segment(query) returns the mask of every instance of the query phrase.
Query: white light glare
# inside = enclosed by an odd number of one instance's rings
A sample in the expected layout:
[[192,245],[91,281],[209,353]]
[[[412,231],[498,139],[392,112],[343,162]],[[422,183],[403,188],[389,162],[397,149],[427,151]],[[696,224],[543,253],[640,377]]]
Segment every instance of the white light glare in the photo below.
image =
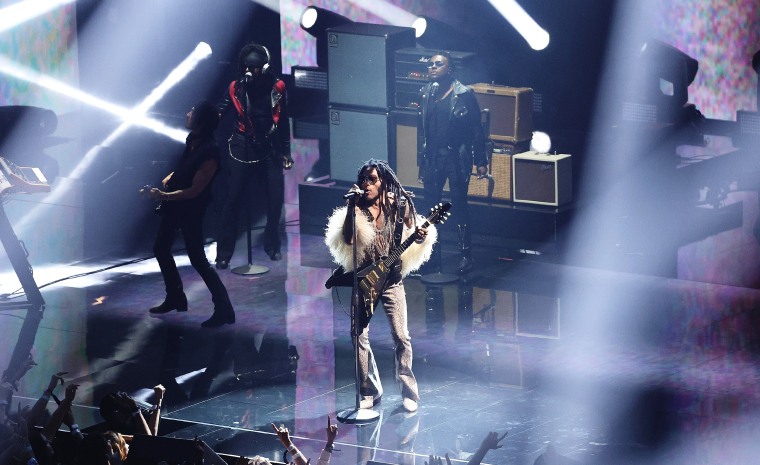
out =
[[551,149],[551,141],[550,137],[547,133],[539,131],[534,131],[533,134],[530,145],[530,150],[540,153],[548,153]]
[[416,19],[414,15],[386,0],[349,0],[349,3],[385,20],[389,25],[408,27]]
[[0,32],[11,29],[29,20],[41,15],[62,5],[73,2],[75,0],[25,0],[0,9]]
[[542,50],[546,48],[550,41],[550,37],[547,31],[540,27],[532,17],[514,0],[488,0],[491,4],[517,31],[528,43],[533,50]]
[[[139,104],[130,111],[128,116],[125,120],[101,145],[108,146],[127,129],[141,119],[145,117],[145,113],[167,94],[166,93],[195,69],[199,62],[211,55],[212,51],[210,46],[204,42],[200,42],[189,56],[174,69],[170,73],[159,86],[158,86]],[[179,141],[184,142],[186,135],[184,131],[180,131],[184,135]]]
[[415,30],[415,37],[418,38],[422,37],[425,32],[427,28],[427,20],[423,17],[418,17],[412,24],[412,26]]
[[[76,179],[80,177],[89,167],[97,155],[100,147],[112,145],[116,140],[134,124],[145,118],[145,113],[151,109],[166,93],[190,73],[200,61],[211,55],[211,48],[206,42],[200,42],[187,58],[171,71],[169,75],[139,104],[130,111],[128,116],[124,118],[124,122],[107,137],[101,144],[88,151],[69,176]],[[185,142],[186,131],[176,129],[179,139],[173,138],[179,142]]]
[[[81,102],[105,111],[125,120],[131,117],[130,110],[105,101],[84,92],[69,85],[33,70],[19,65],[5,57],[0,55],[0,73],[6,74],[18,79],[32,83]],[[134,119],[133,123],[148,128],[179,142],[184,142],[186,137],[186,131],[172,128],[157,120],[145,117]]]
[[302,14],[300,23],[303,28],[306,29],[313,27],[317,20],[318,12],[314,7],[308,7]]

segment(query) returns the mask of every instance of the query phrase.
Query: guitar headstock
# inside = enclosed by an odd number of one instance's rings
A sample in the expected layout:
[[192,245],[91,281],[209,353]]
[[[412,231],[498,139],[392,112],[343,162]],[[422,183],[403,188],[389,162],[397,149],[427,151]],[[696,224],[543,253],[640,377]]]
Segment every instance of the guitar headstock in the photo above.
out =
[[440,223],[442,224],[451,216],[449,211],[453,205],[449,202],[444,203],[440,203],[436,205],[430,209],[430,214],[427,219],[429,223],[434,224]]

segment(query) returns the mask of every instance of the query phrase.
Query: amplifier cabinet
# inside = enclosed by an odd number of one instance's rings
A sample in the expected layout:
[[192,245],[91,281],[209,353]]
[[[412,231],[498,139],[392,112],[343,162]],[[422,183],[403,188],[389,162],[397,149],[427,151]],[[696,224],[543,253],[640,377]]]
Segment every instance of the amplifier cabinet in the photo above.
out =
[[555,155],[538,153],[531,151],[512,156],[513,201],[517,203],[526,203],[543,205],[558,206],[572,201],[572,159],[570,154],[561,154]]
[[393,125],[392,117],[389,113],[380,111],[366,111],[336,106],[330,106],[328,110],[329,116],[330,166],[331,179],[338,181],[356,182],[357,171],[369,157],[388,161],[395,143],[391,129]]
[[490,162],[490,170],[491,178],[477,179],[477,167],[473,166],[473,170],[468,190],[468,197],[506,200],[511,200],[512,194],[511,155],[500,153],[493,153]]
[[414,45],[415,37],[413,28],[363,23],[350,23],[327,30],[328,46],[328,96],[330,105],[358,106],[386,111],[394,105],[394,54],[396,50]]
[[533,132],[533,88],[520,88],[494,85],[481,83],[471,85],[475,93],[480,109],[489,109],[491,121],[490,126],[490,139],[496,141],[516,142],[530,140]]

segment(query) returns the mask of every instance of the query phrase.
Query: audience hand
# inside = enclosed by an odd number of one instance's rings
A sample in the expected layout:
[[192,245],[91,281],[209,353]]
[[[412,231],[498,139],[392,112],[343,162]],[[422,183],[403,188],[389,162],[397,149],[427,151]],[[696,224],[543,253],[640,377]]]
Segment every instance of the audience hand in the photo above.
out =
[[330,416],[328,414],[327,421],[327,429],[326,427],[327,442],[326,446],[332,446],[337,434],[338,429],[337,424],[331,424]]
[[[430,455],[429,458],[429,462],[425,462],[425,465],[443,465],[443,461],[441,457],[432,455]],[[451,462],[447,452],[445,455],[446,463],[447,465],[451,465]]]
[[166,389],[161,383],[153,387],[154,394],[156,397],[156,405],[161,406],[166,390]]
[[501,441],[507,436],[508,432],[505,432],[504,436],[498,437],[498,432],[489,432],[483,440],[480,446],[482,450],[493,450],[501,448],[503,446],[498,444]]
[[30,353],[25,360],[20,364],[15,372],[4,375],[2,381],[10,383],[11,385],[15,385],[32,367],[37,365],[33,358],[33,357]]
[[66,389],[65,394],[65,400],[68,400],[69,402],[73,402],[74,398],[75,398],[77,390],[79,386],[79,384],[69,384]]
[[62,385],[64,384],[63,375],[67,374],[69,373],[65,371],[61,371],[52,375],[48,386],[46,392],[52,394],[58,383]]
[[292,445],[292,442],[289,436],[288,429],[284,425],[279,428],[273,423],[271,423],[272,426],[280,441],[286,448]]

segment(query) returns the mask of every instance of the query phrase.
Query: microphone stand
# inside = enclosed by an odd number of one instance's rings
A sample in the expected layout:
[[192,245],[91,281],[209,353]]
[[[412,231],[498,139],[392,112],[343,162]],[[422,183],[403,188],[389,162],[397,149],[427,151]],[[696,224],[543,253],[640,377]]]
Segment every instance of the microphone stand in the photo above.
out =
[[360,406],[361,397],[359,371],[359,347],[358,343],[359,331],[357,314],[359,303],[358,270],[357,245],[356,208],[355,209],[356,195],[350,199],[348,207],[351,211],[352,218],[353,258],[353,280],[351,306],[351,328],[352,340],[355,351],[355,361],[354,365],[356,394],[355,397],[355,407],[343,410],[337,413],[336,417],[341,423],[358,424],[364,424],[376,421],[379,417],[379,413],[370,409],[361,409]]
[[[251,187],[250,183],[246,187],[246,199],[245,203],[247,223],[247,230],[246,234],[247,244],[247,265],[242,265],[231,269],[231,272],[240,275],[257,275],[266,273],[270,270],[268,267],[261,265],[254,265],[252,259],[252,227],[253,229],[251,211],[252,206],[251,199]],[[248,138],[245,139],[246,147],[246,152],[248,152]]]

